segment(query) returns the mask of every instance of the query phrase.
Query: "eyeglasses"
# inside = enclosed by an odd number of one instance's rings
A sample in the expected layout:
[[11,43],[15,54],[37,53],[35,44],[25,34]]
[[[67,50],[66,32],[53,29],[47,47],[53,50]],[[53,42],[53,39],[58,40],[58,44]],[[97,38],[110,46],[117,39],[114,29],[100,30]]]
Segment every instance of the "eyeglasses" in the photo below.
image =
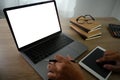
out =
[[91,15],[86,15],[84,16],[80,16],[75,20],[80,24],[84,24],[85,23],[90,24],[94,23],[92,22],[95,21],[95,17],[94,19]]

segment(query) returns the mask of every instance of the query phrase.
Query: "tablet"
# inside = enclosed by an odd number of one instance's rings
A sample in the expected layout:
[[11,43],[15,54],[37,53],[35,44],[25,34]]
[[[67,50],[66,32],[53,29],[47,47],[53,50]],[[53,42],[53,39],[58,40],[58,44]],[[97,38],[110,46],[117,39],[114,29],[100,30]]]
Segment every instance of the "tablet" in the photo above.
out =
[[103,47],[98,46],[94,49],[87,55],[82,59],[81,60],[79,63],[82,67],[92,74],[97,78],[101,80],[107,80],[110,75],[112,72],[113,71],[110,71],[100,66],[96,63],[96,60],[103,56],[104,54],[105,49],[101,48]]

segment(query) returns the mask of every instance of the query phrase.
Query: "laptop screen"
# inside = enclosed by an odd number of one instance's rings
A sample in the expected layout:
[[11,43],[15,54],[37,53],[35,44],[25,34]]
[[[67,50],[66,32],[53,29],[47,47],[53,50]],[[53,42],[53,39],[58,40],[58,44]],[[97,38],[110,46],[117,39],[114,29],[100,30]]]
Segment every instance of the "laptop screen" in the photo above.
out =
[[18,45],[18,48],[24,47],[25,46],[36,41],[51,35],[55,33],[60,31],[61,30],[60,27],[57,15],[55,6],[54,2],[48,2],[50,3],[38,4],[24,7],[12,9],[6,11],[10,24],[14,33],[15,38]]

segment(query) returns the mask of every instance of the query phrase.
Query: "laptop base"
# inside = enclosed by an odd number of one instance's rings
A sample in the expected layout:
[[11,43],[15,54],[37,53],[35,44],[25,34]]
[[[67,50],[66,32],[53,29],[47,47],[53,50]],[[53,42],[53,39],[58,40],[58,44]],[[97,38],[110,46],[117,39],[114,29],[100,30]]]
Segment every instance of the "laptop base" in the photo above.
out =
[[30,64],[35,70],[43,79],[44,80],[48,80],[47,73],[48,72],[47,69],[48,62],[45,61],[45,59],[53,59],[56,54],[61,54],[59,55],[65,56],[69,55],[74,59],[75,59],[79,56],[88,49],[87,48],[84,44],[83,44],[79,42],[74,41],[74,42],[71,43],[65,47],[56,52],[48,57],[44,59],[36,64],[34,64],[23,52],[22,55],[28,62],[29,64],[30,62]]

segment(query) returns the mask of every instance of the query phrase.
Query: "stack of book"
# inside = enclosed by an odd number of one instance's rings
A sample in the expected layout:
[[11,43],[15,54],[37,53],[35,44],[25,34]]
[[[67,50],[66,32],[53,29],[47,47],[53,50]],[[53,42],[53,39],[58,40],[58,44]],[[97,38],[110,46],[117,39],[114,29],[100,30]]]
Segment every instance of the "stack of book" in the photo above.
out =
[[101,33],[102,34],[100,30],[101,28],[101,24],[96,21],[94,21],[90,24],[86,23],[81,24],[76,21],[76,18],[71,18],[70,21],[71,24],[70,25],[71,28],[81,35],[82,38],[86,40],[89,40],[101,37]]

